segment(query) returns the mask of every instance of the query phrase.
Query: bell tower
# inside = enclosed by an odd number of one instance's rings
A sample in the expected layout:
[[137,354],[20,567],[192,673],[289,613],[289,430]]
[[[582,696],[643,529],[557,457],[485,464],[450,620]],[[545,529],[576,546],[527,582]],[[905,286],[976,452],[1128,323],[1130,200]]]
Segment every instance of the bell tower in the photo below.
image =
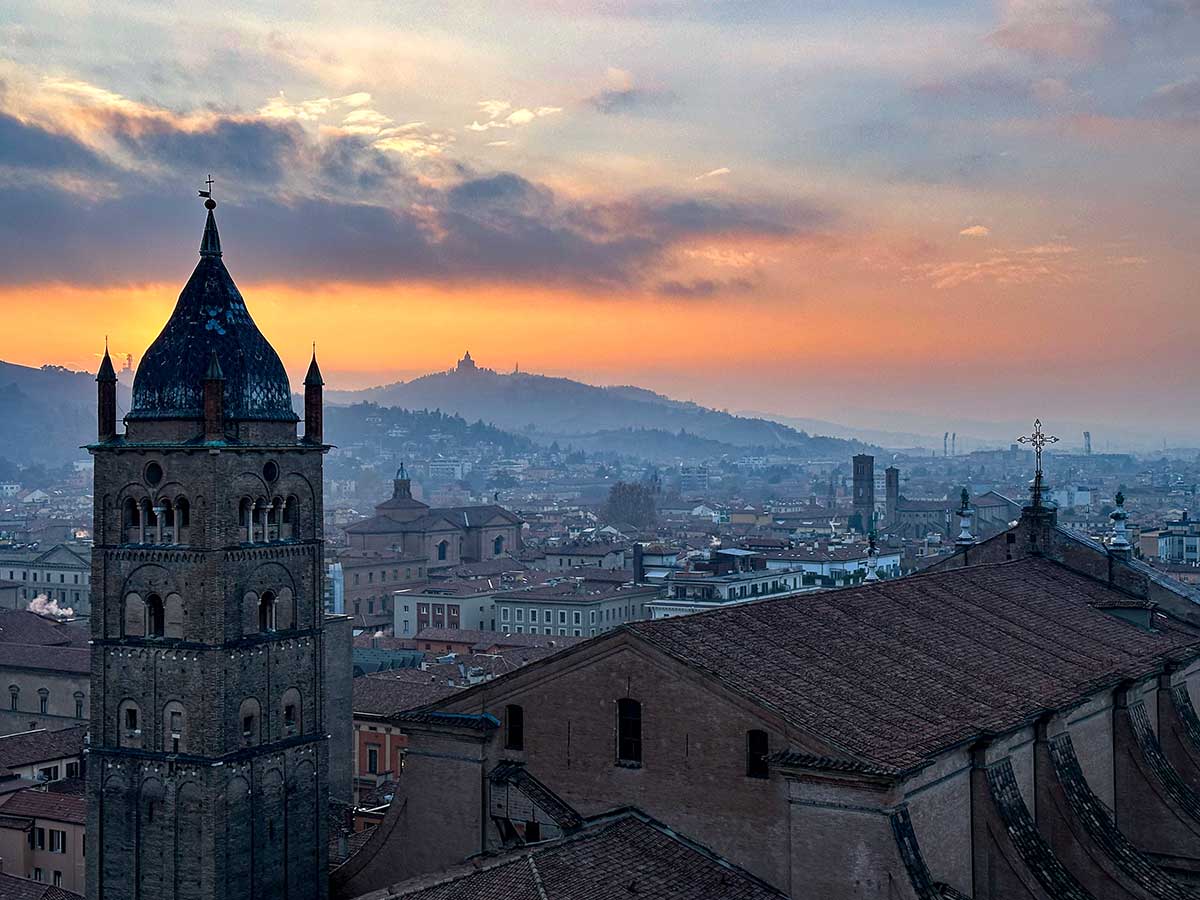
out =
[[210,196],[198,263],[167,324],[141,360],[123,433],[118,432],[108,394],[113,374],[106,355],[100,374],[98,442],[89,447],[95,462],[90,744],[87,749],[88,815],[87,893],[94,900],[268,900],[323,900],[327,895],[327,725],[324,719],[322,464],[319,393],[310,394],[306,425],[318,433],[299,436],[287,375],[277,354],[259,331],[225,266]]

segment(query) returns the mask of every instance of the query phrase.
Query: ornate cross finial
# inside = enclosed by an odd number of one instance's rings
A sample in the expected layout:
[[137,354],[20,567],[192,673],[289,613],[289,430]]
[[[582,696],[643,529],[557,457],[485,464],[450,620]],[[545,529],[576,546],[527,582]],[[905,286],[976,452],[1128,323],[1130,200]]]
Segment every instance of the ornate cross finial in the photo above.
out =
[[1043,483],[1042,455],[1045,447],[1059,441],[1059,437],[1045,434],[1042,430],[1042,424],[1039,419],[1035,419],[1033,432],[1029,435],[1023,435],[1017,438],[1018,443],[1028,444],[1035,450],[1035,475],[1032,491],[1034,507],[1041,507]]
[[199,196],[205,198],[205,207],[210,210],[215,209],[216,203],[212,198],[212,185],[214,181],[210,173],[204,183],[206,184],[208,190],[198,190]]

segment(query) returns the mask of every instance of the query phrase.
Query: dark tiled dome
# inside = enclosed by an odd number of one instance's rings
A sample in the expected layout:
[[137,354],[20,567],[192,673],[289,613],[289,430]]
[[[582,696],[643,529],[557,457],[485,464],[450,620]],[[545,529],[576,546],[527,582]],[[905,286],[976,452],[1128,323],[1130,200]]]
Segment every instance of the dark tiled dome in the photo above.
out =
[[219,238],[213,213],[210,207],[200,250],[200,260],[180,295],[170,319],[141,360],[135,378],[130,419],[202,418],[203,414],[203,381],[215,353],[224,376],[224,412],[226,419],[296,421],[288,378],[280,358],[254,323],[237,288],[222,261]]

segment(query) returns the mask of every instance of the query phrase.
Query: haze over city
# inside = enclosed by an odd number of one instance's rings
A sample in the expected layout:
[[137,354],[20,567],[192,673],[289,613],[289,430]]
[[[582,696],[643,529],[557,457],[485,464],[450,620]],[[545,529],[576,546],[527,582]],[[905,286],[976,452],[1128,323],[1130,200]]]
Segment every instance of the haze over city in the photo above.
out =
[[10,327],[0,337],[0,359],[93,370],[105,332],[115,353],[138,353],[166,319],[188,266],[193,211],[185,200],[213,172],[230,266],[293,376],[303,374],[303,348],[317,338],[331,386],[366,387],[445,368],[468,347],[491,366],[565,375],[600,384],[632,383],[710,405],[901,430],[914,414],[938,421],[1024,421],[1031,411],[1091,427],[1153,432],[1152,446],[1200,438],[1191,416],[1198,365],[1196,140],[1200,138],[1195,13],[1187,3],[1033,0],[987,3],[528,2],[438,7],[367,5],[350,14],[273,5],[10,4],[0,31],[0,168],[5,200],[0,296]]

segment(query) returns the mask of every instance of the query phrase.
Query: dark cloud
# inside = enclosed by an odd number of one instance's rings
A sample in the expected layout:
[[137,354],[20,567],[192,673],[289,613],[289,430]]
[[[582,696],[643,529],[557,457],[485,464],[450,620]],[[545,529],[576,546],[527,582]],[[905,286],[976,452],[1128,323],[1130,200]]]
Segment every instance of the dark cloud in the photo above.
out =
[[105,167],[105,163],[91,150],[70,137],[45,130],[35,125],[27,124],[7,114],[0,113],[0,166],[10,166],[16,168],[55,172],[95,172]]
[[660,282],[656,287],[656,292],[667,297],[702,299],[712,297],[720,294],[749,292],[755,288],[755,283],[748,279],[740,279],[721,280],[700,278],[687,281],[671,280]]
[[192,172],[220,171],[239,179],[265,183],[278,183],[298,161],[304,136],[299,126],[291,122],[220,117],[204,128],[195,130],[183,128],[167,117],[152,119],[134,118],[113,114],[109,130],[132,155],[178,170]]
[[608,115],[640,112],[669,105],[674,101],[674,96],[666,92],[631,87],[623,89],[606,89],[586,99],[586,103],[598,111]]
[[[450,177],[436,180],[419,177],[400,156],[379,152],[365,138],[340,136],[313,141],[295,125],[224,117],[197,131],[166,118],[137,121],[112,117],[112,131],[132,158],[152,161],[149,171],[132,173],[112,166],[85,148],[54,135],[1,120],[18,140],[0,140],[0,151],[24,166],[36,163],[50,171],[102,166],[116,187],[103,195],[81,195],[47,184],[26,184],[6,194],[6,214],[0,221],[0,283],[56,281],[102,285],[185,278],[199,240],[203,211],[194,204],[193,184],[209,170],[238,186],[221,195],[217,214],[228,264],[236,278],[311,283],[325,280],[382,281],[418,278],[442,281],[503,280],[603,289],[655,285],[655,273],[676,245],[696,238],[729,235],[788,237],[828,228],[836,216],[825,208],[719,198],[645,195],[607,203],[581,203],[512,172],[476,173],[455,164],[440,164]],[[661,294],[701,296],[718,285],[664,282]]]

